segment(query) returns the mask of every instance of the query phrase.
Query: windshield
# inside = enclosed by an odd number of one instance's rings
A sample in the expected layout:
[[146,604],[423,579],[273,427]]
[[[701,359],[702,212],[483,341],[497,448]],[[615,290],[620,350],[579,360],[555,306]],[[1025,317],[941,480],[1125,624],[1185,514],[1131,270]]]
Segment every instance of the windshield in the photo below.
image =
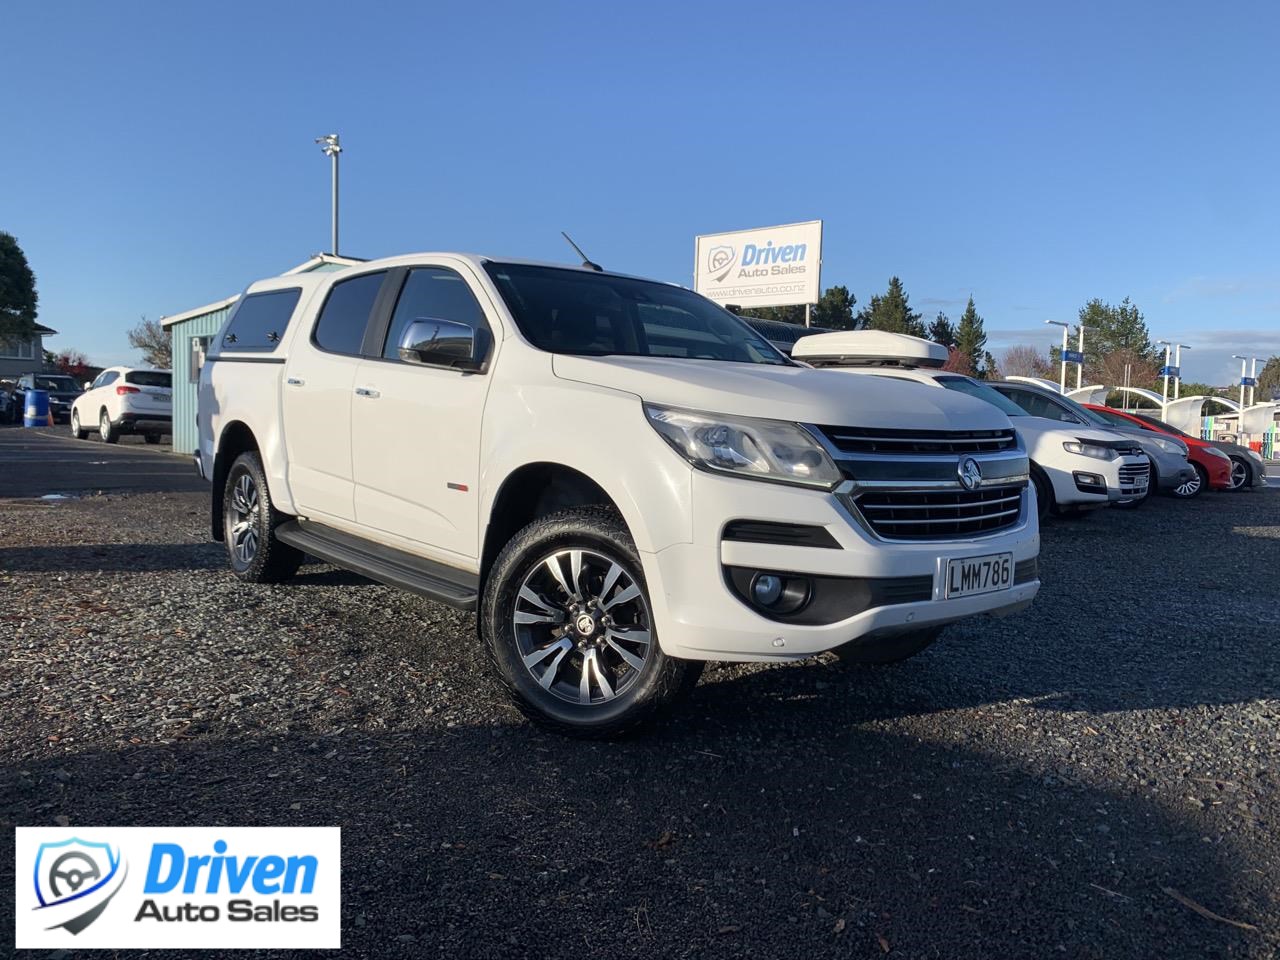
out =
[[962,376],[936,377],[935,379],[945,388],[951,390],[981,399],[995,406],[1007,415],[1012,416],[1028,416],[1027,412],[1013,401],[986,385]]
[[57,391],[79,391],[79,386],[72,378],[63,376],[36,376],[34,380],[34,389]]
[[1147,415],[1134,413],[1135,417],[1159,429],[1177,436],[1185,438],[1191,438],[1191,435],[1175,427],[1156,418]]
[[496,284],[523,335],[539,349],[557,353],[592,356],[618,355],[664,357],[790,366],[790,361],[749,325],[703,297],[673,285],[571,269],[486,262],[486,269]]
[[[1052,399],[1069,409],[1088,423],[1106,428],[1110,430],[1116,426],[1101,415],[1071,398],[1059,395]],[[1124,424],[1129,427],[1135,426],[1131,424]]]

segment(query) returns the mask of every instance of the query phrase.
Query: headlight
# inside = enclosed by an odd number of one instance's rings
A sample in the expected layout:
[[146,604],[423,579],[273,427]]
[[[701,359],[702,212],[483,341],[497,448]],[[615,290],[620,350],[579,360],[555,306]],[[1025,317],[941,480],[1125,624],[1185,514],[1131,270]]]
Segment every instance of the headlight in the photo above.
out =
[[1166,454],[1186,456],[1187,452],[1186,446],[1175,440],[1166,439],[1157,437],[1146,438],[1151,442],[1153,442]]
[[818,442],[796,423],[709,414],[645,403],[644,409],[650,424],[679,453],[696,467],[745,477],[830,489],[843,480],[839,470]]
[[1260,464],[1265,463],[1260,453],[1251,448],[1247,448],[1247,452],[1249,456]]
[[1229,462],[1230,457],[1220,450],[1214,447],[1207,447],[1203,449],[1208,454]]
[[1065,451],[1101,460],[1110,460],[1118,458],[1114,449],[1085,441],[1068,441],[1063,444]]

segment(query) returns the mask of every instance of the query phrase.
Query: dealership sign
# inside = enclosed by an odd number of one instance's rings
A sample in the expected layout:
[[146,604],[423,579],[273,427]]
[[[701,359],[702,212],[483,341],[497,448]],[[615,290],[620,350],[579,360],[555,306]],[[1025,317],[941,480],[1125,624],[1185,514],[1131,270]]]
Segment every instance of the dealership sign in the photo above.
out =
[[19,949],[150,948],[340,948],[340,829],[335,827],[208,828],[98,827],[55,828],[17,827],[16,832],[16,945]]
[[820,282],[822,221],[805,222],[736,232],[698,236],[695,245],[695,290],[720,304],[734,304],[746,307],[778,306],[816,303],[821,295]]

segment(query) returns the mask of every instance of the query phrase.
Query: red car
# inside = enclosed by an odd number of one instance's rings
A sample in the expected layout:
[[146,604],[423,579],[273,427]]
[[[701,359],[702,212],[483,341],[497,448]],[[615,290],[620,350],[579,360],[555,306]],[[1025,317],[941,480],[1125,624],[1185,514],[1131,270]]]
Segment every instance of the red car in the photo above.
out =
[[1108,407],[1085,403],[1086,407],[1117,426],[1128,428],[1136,427],[1156,433],[1175,437],[1185,443],[1188,449],[1188,459],[1196,469],[1197,481],[1201,488],[1206,486],[1216,490],[1232,490],[1232,459],[1210,443],[1171,428],[1165,429],[1155,425],[1158,421],[1130,414]]

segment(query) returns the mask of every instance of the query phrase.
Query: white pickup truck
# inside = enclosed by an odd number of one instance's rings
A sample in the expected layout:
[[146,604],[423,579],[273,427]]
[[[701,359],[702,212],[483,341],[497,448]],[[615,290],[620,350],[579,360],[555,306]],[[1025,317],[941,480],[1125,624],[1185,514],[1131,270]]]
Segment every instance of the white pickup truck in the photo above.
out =
[[453,254],[421,254],[374,261],[335,274],[285,276],[251,284],[216,338],[200,376],[197,468],[212,484],[212,534],[226,543],[231,568],[244,582],[278,582],[294,574],[306,554],[477,614],[478,639],[517,705],[534,721],[576,736],[614,736],[630,729],[694,684],[705,660],[791,660],[833,650],[865,663],[899,660],[927,646],[947,622],[1025,607],[1037,593],[1039,536],[1025,449],[1004,413],[982,401],[950,392],[813,369],[791,362],[737,317],[683,287],[598,270]]

